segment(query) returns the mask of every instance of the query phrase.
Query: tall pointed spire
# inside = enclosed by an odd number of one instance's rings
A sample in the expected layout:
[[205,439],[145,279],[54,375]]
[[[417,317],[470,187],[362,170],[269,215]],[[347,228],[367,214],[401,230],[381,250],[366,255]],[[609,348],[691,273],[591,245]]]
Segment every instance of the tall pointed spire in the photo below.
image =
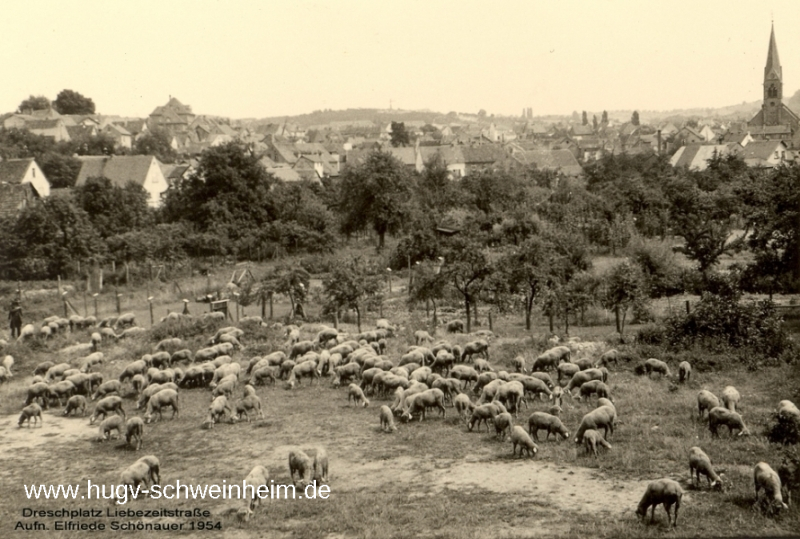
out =
[[772,26],[768,51],[768,55],[764,73],[765,80],[769,78],[776,78],[770,75],[773,71],[778,80],[782,80],[782,69],[780,63],[774,30],[774,23]]

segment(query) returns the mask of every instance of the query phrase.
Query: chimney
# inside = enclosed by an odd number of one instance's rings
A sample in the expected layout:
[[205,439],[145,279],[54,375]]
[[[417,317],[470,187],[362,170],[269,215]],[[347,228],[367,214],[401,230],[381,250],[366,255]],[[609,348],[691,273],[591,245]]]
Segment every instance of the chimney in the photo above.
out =
[[662,144],[661,129],[657,129],[657,137],[658,155],[661,155],[662,151]]

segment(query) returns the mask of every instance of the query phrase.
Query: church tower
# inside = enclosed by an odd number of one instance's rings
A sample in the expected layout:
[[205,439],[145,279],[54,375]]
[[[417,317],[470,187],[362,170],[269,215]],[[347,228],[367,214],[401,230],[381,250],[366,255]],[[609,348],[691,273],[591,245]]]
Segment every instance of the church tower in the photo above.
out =
[[782,70],[778,54],[773,25],[770,37],[767,60],[764,70],[763,97],[763,125],[770,126],[780,125],[782,122]]

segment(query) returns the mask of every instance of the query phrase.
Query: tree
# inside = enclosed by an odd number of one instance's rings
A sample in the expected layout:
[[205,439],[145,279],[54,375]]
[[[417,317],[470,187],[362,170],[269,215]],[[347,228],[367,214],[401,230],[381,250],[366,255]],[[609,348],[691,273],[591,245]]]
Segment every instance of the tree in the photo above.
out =
[[413,180],[406,168],[399,160],[387,152],[376,151],[369,153],[362,163],[354,166],[346,166],[341,177],[339,193],[339,199],[336,204],[336,210],[342,215],[342,231],[347,234],[363,230],[370,224],[379,237],[378,250],[382,250],[385,244],[385,234],[399,232],[408,213],[408,206],[412,193]]
[[64,89],[57,95],[56,99],[53,103],[55,110],[61,114],[81,114],[86,115],[95,114],[95,105],[92,99],[85,97],[79,93],[68,89]]
[[592,126],[593,124],[593,130],[596,131],[598,130],[598,123],[597,116],[595,115],[593,115]]
[[174,163],[177,158],[177,152],[171,147],[171,137],[167,131],[159,128],[155,128],[147,131],[134,143],[133,153],[139,155],[154,155],[163,163]]
[[460,191],[457,187],[457,183],[452,180],[446,164],[439,152],[433,154],[425,164],[425,168],[418,179],[416,192],[421,207],[436,213],[443,213],[459,204],[462,198]]
[[18,113],[24,114],[39,110],[46,110],[51,108],[51,104],[48,98],[44,96],[36,96],[30,95],[29,97],[21,102],[17,109]]
[[98,233],[104,238],[144,227],[150,224],[151,220],[150,210],[148,206],[148,192],[140,185],[132,182],[123,187],[114,186],[109,178],[101,177],[91,177],[82,185],[74,190],[76,204],[86,212]]
[[608,114],[606,110],[605,109],[602,113],[601,120],[601,124],[603,124],[603,126],[607,126],[609,122],[608,118]]
[[378,293],[381,285],[381,279],[374,267],[360,256],[336,263],[329,275],[323,282],[323,291],[328,300],[329,307],[336,311],[343,308],[356,310],[358,332],[361,332],[361,314],[362,302],[369,297]]
[[409,294],[409,303],[413,304],[418,302],[431,303],[433,307],[433,326],[436,327],[437,323],[437,301],[444,297],[447,285],[447,276],[437,271],[427,264],[421,264],[415,272],[414,279]]
[[605,292],[601,300],[604,307],[614,312],[617,320],[617,330],[620,335],[624,334],[625,322],[628,310],[636,304],[646,303],[647,291],[640,270],[634,265],[626,260],[612,269],[605,277]]
[[453,238],[445,250],[444,258],[446,262],[445,274],[456,289],[462,296],[464,301],[467,327],[466,332],[471,332],[471,311],[484,280],[489,276],[491,269],[489,261],[483,250],[483,245],[475,239],[459,235]]
[[298,305],[302,305],[305,301],[310,285],[310,275],[306,270],[301,267],[283,265],[276,268],[272,274],[264,281],[271,292],[282,294],[286,295],[290,300],[291,308],[291,313],[290,318],[294,318]]
[[508,252],[501,260],[499,267],[503,268],[503,272],[509,285],[510,292],[522,294],[524,298],[525,320],[526,330],[530,330],[533,307],[535,302],[551,278],[549,264],[552,257],[552,245],[548,244],[542,237],[535,235],[525,240],[519,247]]
[[582,111],[582,125],[588,125],[588,116],[586,110]]
[[482,120],[485,120],[487,115],[487,113],[484,109],[480,109],[477,114],[478,118]]
[[406,130],[404,122],[396,122],[392,121],[391,124],[391,143],[394,148],[400,146],[404,147],[410,144],[410,137],[408,131]]
[[67,156],[53,152],[48,152],[37,158],[37,162],[45,175],[52,188],[70,188],[74,186],[82,165],[81,161],[73,157]]
[[639,126],[640,124],[639,114],[638,111],[634,111],[632,114],[631,120],[631,124],[635,126]]
[[37,158],[54,149],[54,144],[52,139],[39,135],[34,134],[26,129],[20,129],[14,128],[10,129],[0,128],[0,158],[6,159],[10,159],[34,157]]

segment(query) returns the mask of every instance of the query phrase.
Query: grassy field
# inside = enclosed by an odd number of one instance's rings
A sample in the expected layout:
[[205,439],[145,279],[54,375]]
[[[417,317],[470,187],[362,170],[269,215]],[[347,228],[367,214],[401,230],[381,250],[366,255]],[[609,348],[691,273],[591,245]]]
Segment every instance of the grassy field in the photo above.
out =
[[[18,521],[30,524],[34,519],[22,517],[22,509],[111,508],[109,501],[28,501],[22,486],[26,484],[115,484],[120,471],[144,454],[156,454],[161,462],[161,483],[221,484],[241,481],[255,464],[266,465],[275,484],[290,482],[286,460],[290,447],[326,447],[330,457],[329,500],[268,500],[247,524],[236,516],[242,500],[134,500],[125,509],[208,509],[224,531],[203,532],[228,537],[566,537],[751,536],[797,535],[800,525],[797,507],[773,519],[753,510],[752,467],[762,459],[777,469],[782,451],[764,438],[763,429],[779,400],[800,398],[800,374],[794,365],[749,372],[732,365],[715,372],[696,372],[688,384],[678,387],[667,380],[635,377],[633,360],[612,369],[610,384],[621,422],[610,441],[614,448],[590,459],[571,441],[541,441],[536,458],[511,458],[511,443],[497,441],[492,431],[469,432],[452,407],[443,419],[432,413],[424,422],[401,423],[395,433],[380,432],[377,408],[390,402],[374,398],[368,409],[348,406],[345,388],[333,389],[329,379],[289,391],[281,387],[258,387],[266,418],[249,423],[219,424],[212,430],[201,428],[210,398],[207,390],[181,390],[181,416],[146,426],[143,450],[136,454],[118,440],[99,444],[97,429],[85,418],[61,418],[59,409],[46,411],[44,429],[17,429],[16,421],[33,368],[39,361],[75,360],[79,354],[64,354],[60,349],[88,341],[88,331],[58,336],[48,344],[12,345],[3,351],[16,357],[14,381],[0,386],[0,514],[0,536],[9,536]],[[742,393],[742,413],[754,436],[712,439],[704,422],[697,421],[696,394],[703,387],[718,393],[731,383]],[[663,509],[659,508],[656,525],[639,524],[633,513],[648,481],[671,476],[685,487],[677,532],[668,531]],[[495,319],[492,365],[503,370],[517,353],[533,358],[544,346],[544,326],[527,335],[518,317]],[[724,494],[691,487],[687,451],[696,444],[704,449],[733,485]],[[402,278],[393,283],[396,293],[384,314],[405,328],[389,344],[388,357],[396,360],[413,341],[413,331],[423,326],[424,312],[407,313],[399,296]],[[102,348],[108,362],[101,370],[108,378],[117,376],[124,364],[151,350],[157,337],[151,333]],[[248,348],[233,357],[240,362],[284,346],[281,330],[259,328],[242,338]],[[568,401],[562,417],[571,434],[593,404]],[[601,341],[613,333],[611,326],[572,327],[570,332],[586,341]],[[158,310],[180,310],[174,291],[160,291]],[[535,400],[516,420],[523,424],[532,410],[545,410],[549,403]],[[188,339],[193,350],[200,347],[214,327]],[[33,310],[58,313],[59,304],[41,300]],[[51,527],[46,536],[65,537],[75,533],[53,531],[53,519],[38,519]],[[130,519],[146,522],[188,522],[183,518]],[[137,414],[132,395],[124,404],[129,416]],[[138,308],[137,315],[149,327],[149,312]],[[125,532],[131,538],[153,532]],[[453,341],[467,342],[468,336],[456,336]],[[97,537],[111,536],[110,532],[94,532]],[[144,292],[137,290],[129,305]]]

